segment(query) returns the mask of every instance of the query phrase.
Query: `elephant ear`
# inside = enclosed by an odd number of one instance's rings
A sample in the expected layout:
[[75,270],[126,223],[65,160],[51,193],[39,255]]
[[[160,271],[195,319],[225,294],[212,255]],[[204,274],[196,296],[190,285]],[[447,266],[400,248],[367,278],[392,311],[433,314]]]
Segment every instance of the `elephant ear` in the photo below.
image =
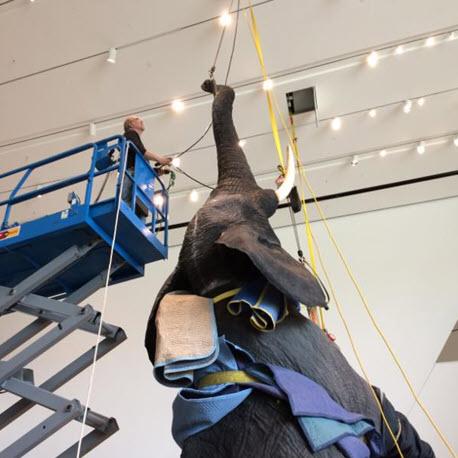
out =
[[165,295],[173,291],[184,290],[189,290],[189,285],[184,273],[178,264],[172,273],[167,279],[160,290],[156,298],[148,320],[145,336],[145,346],[147,350],[150,361],[154,364],[156,349],[156,330],[155,321],[157,310],[162,299]]
[[222,233],[216,243],[224,245],[229,248],[245,253],[267,281],[290,298],[298,301],[307,306],[321,306],[327,308],[327,301],[320,283],[314,275],[304,265],[297,261],[282,248],[278,239],[268,223],[264,224],[259,223],[249,224],[244,223],[232,225]]

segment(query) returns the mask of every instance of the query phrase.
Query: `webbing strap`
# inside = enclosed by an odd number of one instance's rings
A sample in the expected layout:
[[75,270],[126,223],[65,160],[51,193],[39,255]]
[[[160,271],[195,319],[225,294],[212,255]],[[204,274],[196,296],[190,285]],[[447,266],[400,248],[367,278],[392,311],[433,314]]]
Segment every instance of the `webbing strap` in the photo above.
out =
[[232,297],[239,293],[241,290],[241,288],[237,288],[222,293],[214,297],[213,300],[214,304],[216,304],[224,300]]
[[196,384],[198,389],[210,386],[215,385],[232,383],[243,384],[259,382],[255,377],[253,377],[246,372],[242,370],[234,370],[232,371],[224,371],[208,374],[200,379]]

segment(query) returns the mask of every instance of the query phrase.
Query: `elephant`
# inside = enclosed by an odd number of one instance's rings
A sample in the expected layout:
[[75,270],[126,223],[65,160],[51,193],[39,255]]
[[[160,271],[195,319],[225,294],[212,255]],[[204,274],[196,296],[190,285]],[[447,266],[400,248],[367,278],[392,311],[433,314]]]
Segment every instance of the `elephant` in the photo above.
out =
[[[268,220],[275,213],[280,199],[285,197],[291,188],[291,168],[294,161],[290,161],[285,183],[277,190],[259,188],[239,142],[232,116],[235,94],[232,87],[217,85],[210,79],[202,84],[202,89],[214,95],[212,108],[213,130],[217,152],[218,175],[216,187],[188,225],[176,267],[159,292],[148,320],[145,343],[149,358],[153,364],[156,350],[156,332],[155,319],[159,303],[166,293],[184,290],[203,297],[211,298],[260,275],[288,297],[308,306],[326,306],[326,297],[316,277],[283,249]],[[348,411],[360,413],[372,421],[377,430],[383,431],[384,427],[379,410],[369,386],[351,367],[339,349],[316,324],[293,310],[272,332],[259,332],[242,316],[232,316],[224,306],[214,306],[218,333],[249,352],[258,361],[284,367],[305,375],[326,389],[330,396]],[[213,426],[186,439],[182,448],[182,457],[205,458],[273,457],[286,458],[315,456],[321,458],[346,456],[334,445],[312,454],[287,404],[255,390],[244,402]],[[428,444],[420,440],[406,418],[398,413],[397,418],[403,429],[402,437],[406,438],[403,451],[405,457],[430,457],[434,455]],[[384,456],[398,456],[392,442]]]

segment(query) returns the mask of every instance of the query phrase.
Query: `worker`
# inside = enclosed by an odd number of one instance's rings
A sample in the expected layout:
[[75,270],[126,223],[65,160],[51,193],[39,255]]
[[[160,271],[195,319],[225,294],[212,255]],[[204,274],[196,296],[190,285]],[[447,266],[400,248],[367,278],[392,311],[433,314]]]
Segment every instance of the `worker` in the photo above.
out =
[[[158,175],[162,175],[164,173],[162,167],[169,165],[172,161],[172,158],[147,150],[144,145],[141,139],[141,136],[145,129],[144,121],[139,116],[128,116],[124,122],[124,137],[133,144],[143,156],[147,160],[156,162],[156,171]],[[133,178],[134,176],[135,160],[136,153],[134,148],[129,147],[127,157],[126,169]],[[132,197],[132,182],[129,178],[125,177],[122,195],[122,199],[130,204]],[[144,216],[147,212],[145,208],[141,211],[138,207],[141,204],[136,201],[135,210],[136,214]]]

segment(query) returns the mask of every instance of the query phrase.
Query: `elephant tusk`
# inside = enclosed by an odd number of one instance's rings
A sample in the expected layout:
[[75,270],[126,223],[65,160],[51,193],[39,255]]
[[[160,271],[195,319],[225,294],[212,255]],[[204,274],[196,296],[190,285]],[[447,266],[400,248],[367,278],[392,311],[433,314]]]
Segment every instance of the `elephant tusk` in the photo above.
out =
[[284,181],[281,185],[275,192],[277,196],[279,202],[285,199],[290,193],[294,185],[296,169],[295,171],[295,160],[293,152],[290,146],[288,144],[288,167]]

